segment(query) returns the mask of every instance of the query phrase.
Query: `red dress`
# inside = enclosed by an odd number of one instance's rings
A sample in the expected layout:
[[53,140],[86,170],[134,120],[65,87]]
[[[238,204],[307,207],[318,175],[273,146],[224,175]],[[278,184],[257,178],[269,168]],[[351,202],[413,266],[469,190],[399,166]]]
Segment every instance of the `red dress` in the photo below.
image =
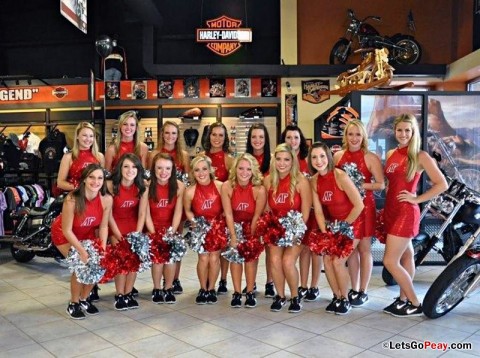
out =
[[120,146],[118,151],[112,160],[112,165],[111,170],[113,171],[118,163],[118,162],[122,156],[123,155],[127,153],[131,153],[135,154],[135,143],[134,141],[126,142],[122,142],[124,141],[120,142]]
[[222,249],[227,245],[227,240],[225,230],[225,221],[222,216],[223,210],[221,199],[221,197],[213,180],[209,184],[205,185],[196,184],[194,195],[191,205],[191,209],[195,216],[203,216],[212,227],[206,236],[203,246],[206,252],[214,252]]
[[306,159],[307,158],[301,159],[300,157],[300,153],[298,153],[297,157],[299,165],[299,170],[304,174],[310,174],[309,168],[308,167],[308,163]]
[[73,160],[68,173],[68,177],[67,181],[72,184],[76,187],[78,187],[83,169],[90,164],[100,164],[99,160],[93,155],[90,149],[85,150],[79,150],[78,157]]
[[169,155],[173,158],[176,167],[176,171],[179,172],[184,173],[185,171],[185,169],[183,163],[180,158],[177,157],[177,153],[175,148],[172,150],[168,150],[164,148],[162,148],[161,151],[161,153],[165,153]]
[[[376,217],[376,209],[374,196],[372,190],[365,190],[365,197],[363,200],[364,205],[364,209],[362,212],[364,223],[364,237],[372,237],[375,231]],[[372,173],[368,169],[365,159],[365,153],[360,150],[353,152],[346,150],[337,165],[338,168],[342,168],[343,165],[349,163],[355,163],[359,171],[363,174],[365,183],[372,183]]]
[[[96,238],[96,231],[99,227],[103,216],[103,208],[101,200],[101,195],[97,195],[92,201],[86,200],[85,212],[81,215],[75,214],[73,219],[72,230],[76,237],[79,241]],[[53,221],[51,232],[52,241],[56,246],[68,243],[68,241],[63,234],[62,229],[62,213]]]
[[154,227],[156,233],[171,226],[174,214],[176,204],[177,200],[177,196],[176,194],[169,203],[168,199],[168,184],[164,185],[157,184],[156,191],[158,202],[156,202],[150,197],[149,202],[150,213]]
[[284,178],[279,180],[279,184],[275,196],[273,192],[273,188],[270,188],[268,194],[268,204],[270,208],[274,215],[281,217],[286,216],[290,210],[301,211],[301,199],[300,195],[296,190],[294,195],[293,206],[290,197],[290,175],[288,175]]
[[113,198],[112,215],[122,235],[124,236],[131,232],[136,231],[138,218],[139,204],[139,200],[138,196],[139,190],[135,185],[132,185],[128,188],[120,184],[118,194],[114,195]]
[[233,189],[231,201],[234,222],[238,223],[245,222],[251,223],[254,215],[256,206],[254,197],[253,192],[253,186],[250,182],[245,188],[237,184]]
[[417,235],[419,231],[420,217],[420,210],[418,205],[406,202],[399,202],[397,196],[401,190],[406,190],[415,194],[420,177],[420,173],[415,173],[413,180],[409,182],[406,181],[406,177],[408,161],[407,153],[408,147],[397,148],[387,160],[385,166],[385,175],[388,180],[388,185],[384,210],[384,221],[386,233],[400,237],[411,238]]
[[216,179],[222,182],[225,182],[228,178],[229,173],[227,167],[226,169],[225,159],[226,153],[222,151],[214,153],[206,153],[207,156],[211,159],[212,163],[212,167],[214,168],[215,172]]
[[[353,205],[345,192],[339,188],[336,182],[334,171],[330,171],[326,175],[322,176],[319,175],[317,179],[317,193],[324,212],[325,218],[330,221],[338,220],[343,221],[347,218],[353,207]],[[355,238],[359,238],[363,237],[363,221],[361,215],[352,223],[353,227]]]
[[[257,161],[259,165],[260,170],[261,170],[263,163],[265,159],[265,154],[263,153],[259,155],[254,155],[254,156]],[[264,173],[262,173],[264,176],[265,178],[269,173],[269,169],[266,169],[268,170]]]

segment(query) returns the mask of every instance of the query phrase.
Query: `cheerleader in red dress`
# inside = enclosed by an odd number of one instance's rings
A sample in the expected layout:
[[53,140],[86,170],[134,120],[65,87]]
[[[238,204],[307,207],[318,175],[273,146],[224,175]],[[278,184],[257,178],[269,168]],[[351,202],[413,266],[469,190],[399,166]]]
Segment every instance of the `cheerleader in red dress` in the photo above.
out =
[[[385,175],[388,180],[387,194],[385,202],[384,215],[385,230],[387,234],[385,252],[383,261],[385,268],[389,271],[400,287],[400,296],[390,305],[383,311],[398,317],[415,316],[422,315],[422,307],[414,291],[413,280],[415,269],[412,242],[412,238],[418,234],[420,212],[418,204],[429,200],[447,189],[447,182],[434,161],[426,152],[420,150],[421,142],[417,120],[413,114],[402,114],[394,120],[394,129],[395,137],[398,143],[398,148],[391,150],[387,153],[385,167]],[[420,195],[416,194],[418,182],[423,171],[427,174],[432,185],[430,189]]]
[[[334,168],[334,164],[331,151],[325,143],[317,142],[312,145],[309,158],[312,168],[318,172],[311,179],[315,217],[321,231],[326,233],[326,220],[333,221],[344,221],[354,226],[355,237],[363,234],[363,221],[358,219],[364,207],[360,194],[352,181],[344,171]],[[335,313],[341,315],[347,314],[351,309],[347,293],[349,276],[346,266],[347,257],[332,255],[324,255],[325,274],[333,293],[333,299],[326,309],[327,313]],[[352,244],[353,249],[358,240]]]
[[105,169],[110,172],[114,169],[120,158],[124,154],[129,153],[133,153],[139,157],[141,161],[142,167],[145,167],[147,163],[148,148],[146,144],[141,141],[141,136],[139,132],[138,119],[135,111],[127,111],[119,116],[118,123],[119,134],[108,147],[105,154]]
[[[150,234],[162,234],[171,227],[174,233],[178,231],[181,223],[183,208],[183,195],[185,188],[184,184],[176,179],[176,168],[172,157],[164,153],[157,153],[152,160],[151,171],[152,175],[148,195],[148,206],[146,218],[146,228]],[[152,302],[159,304],[163,303],[172,304],[176,302],[174,286],[173,285],[176,265],[157,261],[159,260],[153,256],[152,277],[154,287],[152,293]],[[161,287],[162,272],[165,279],[166,280],[162,291]]]
[[[64,201],[62,212],[54,221],[52,225],[52,241],[63,255],[67,257],[69,251],[72,246],[79,252],[81,261],[85,263],[88,261],[88,254],[81,244],[81,240],[93,239],[97,237],[97,232],[104,250],[105,249],[108,232],[108,220],[112,206],[112,197],[106,193],[103,168],[97,164],[89,164],[82,173],[78,188],[69,193]],[[73,273],[70,280],[71,296],[70,302],[67,308],[67,314],[73,319],[85,319],[84,312],[90,315],[98,314],[98,310],[91,302],[89,295],[93,285],[88,285],[78,282],[76,277]]]
[[[290,210],[298,211],[302,214],[304,222],[307,222],[312,204],[310,188],[307,180],[299,170],[296,156],[294,152],[288,144],[283,143],[277,146],[271,160],[270,175],[265,178],[264,183],[267,193],[267,204],[266,211],[270,210],[275,216],[280,217],[286,216]],[[270,256],[268,264],[272,273],[275,286],[277,293],[271,306],[271,311],[280,311],[286,303],[285,290],[285,280],[286,278],[291,294],[289,312],[296,313],[301,311],[301,301],[298,293],[299,275],[296,265],[297,260],[304,247],[302,244],[288,247],[283,247],[273,244],[269,244]]]
[[[254,235],[257,222],[266,205],[266,193],[265,189],[262,185],[262,176],[258,164],[252,155],[245,153],[238,157],[235,161],[230,174],[229,180],[222,185],[222,200],[227,226],[229,230],[231,239],[230,246],[237,247],[238,243],[235,231],[234,223],[242,224],[245,228],[250,227],[250,234],[246,233],[245,239],[259,241],[258,237]],[[255,307],[257,302],[255,296],[254,288],[258,262],[258,258],[248,261],[245,257],[246,293],[245,307],[251,308]],[[234,292],[231,303],[232,307],[241,307],[241,284],[243,268],[243,264],[231,263],[231,272],[234,289]]]
[[[215,122],[209,126],[208,139],[204,145],[205,153],[210,159],[215,172],[215,176],[218,181],[224,182],[228,179],[229,171],[232,165],[233,159],[232,157],[228,155],[230,143],[226,127],[221,122]],[[220,294],[227,294],[227,278],[229,262],[223,258],[221,258],[221,276],[217,293]]]
[[[184,174],[187,174],[190,166],[190,159],[188,153],[184,148],[181,140],[179,140],[180,134],[180,129],[177,123],[170,121],[165,121],[161,129],[161,134],[159,138],[158,147],[159,148],[149,153],[148,160],[148,169],[152,166],[154,157],[160,152],[170,155],[173,159],[175,164],[177,178],[183,181]],[[181,261],[175,262],[175,275],[173,283],[173,293],[178,294],[184,292],[179,278],[181,266]],[[182,232],[184,216],[178,230]]]
[[94,126],[88,122],[80,122],[75,129],[75,140],[72,151],[63,155],[60,165],[57,180],[57,186],[60,191],[72,191],[78,187],[83,169],[89,164],[96,163],[103,166],[105,161],[103,154],[99,152],[98,145],[96,139],[96,132]]
[[[319,295],[319,291],[318,287],[320,278],[320,274],[322,267],[322,257],[317,255],[313,255],[308,247],[305,247],[301,254],[299,263],[300,273],[300,279],[299,296],[306,301],[315,301]],[[310,176],[310,172],[307,161],[308,151],[307,143],[302,131],[298,126],[292,125],[288,125],[283,132],[281,136],[281,142],[289,144],[297,155],[300,170],[308,179]],[[307,232],[317,228],[314,217],[312,208],[307,225]],[[310,288],[308,288],[308,280],[310,272],[310,265],[311,267],[311,281]]]
[[[143,178],[143,168],[140,161],[137,156],[132,153],[127,153],[121,157],[112,175],[112,180],[106,183],[109,191],[113,197],[113,201],[112,214],[109,220],[110,236],[110,241],[113,246],[119,245],[122,241],[126,240],[127,233],[136,232],[142,232],[145,224],[145,216],[148,198]],[[114,307],[117,310],[135,309],[139,307],[138,303],[133,296],[132,292],[137,273],[138,266],[133,272],[133,268],[119,267],[120,273],[115,276],[115,283],[116,291]]]
[[346,164],[355,163],[359,171],[364,176],[364,181],[362,187],[365,192],[365,196],[363,200],[364,208],[362,214],[364,222],[364,232],[355,250],[348,259],[348,268],[350,276],[352,289],[349,291],[348,296],[350,302],[353,307],[359,307],[368,301],[368,296],[367,291],[372,272],[373,260],[371,252],[371,239],[374,234],[376,219],[376,212],[375,201],[373,191],[377,190],[379,191],[383,190],[385,186],[382,166],[380,160],[377,155],[368,150],[368,138],[365,128],[360,120],[355,119],[348,122],[344,129],[343,142],[343,149],[334,155],[334,162],[338,168],[342,168]]
[[[212,166],[210,158],[204,155],[198,155],[191,162],[191,177],[194,183],[191,187],[186,188],[184,196],[184,206],[187,219],[194,223],[194,217],[203,216],[209,223],[213,219],[223,216],[223,208],[220,194],[222,182],[215,180],[214,170]],[[200,285],[200,289],[196,299],[196,304],[213,304],[217,303],[217,294],[214,288],[220,269],[220,250],[198,254],[197,273]],[[215,240],[220,238],[212,238]]]
[[[268,131],[265,125],[261,123],[254,123],[249,129],[247,137],[246,153],[252,154],[257,161],[261,172],[265,178],[269,173],[271,155],[270,146],[270,140]],[[267,247],[265,254],[266,279],[265,288],[265,297],[273,298],[275,295],[273,280],[270,270],[270,266],[266,263],[268,262],[269,252]],[[256,283],[255,285],[255,291],[256,289]]]

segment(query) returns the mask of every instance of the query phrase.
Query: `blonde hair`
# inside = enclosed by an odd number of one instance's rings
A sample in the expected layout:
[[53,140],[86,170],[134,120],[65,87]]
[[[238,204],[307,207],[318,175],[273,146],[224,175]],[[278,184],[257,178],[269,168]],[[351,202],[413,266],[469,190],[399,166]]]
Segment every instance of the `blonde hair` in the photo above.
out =
[[95,158],[100,162],[101,160],[101,156],[98,145],[97,140],[97,134],[95,128],[91,123],[87,122],[80,122],[77,126],[75,130],[75,138],[72,150],[72,159],[76,159],[79,155],[79,151],[78,136],[81,131],[82,130],[86,128],[91,130],[92,131],[94,135],[94,139],[93,143],[91,147],[91,151]]
[[252,170],[252,176],[250,180],[253,186],[258,186],[262,185],[263,180],[263,176],[260,170],[258,162],[250,153],[244,153],[239,156],[235,158],[234,162],[230,170],[228,179],[233,187],[237,184],[237,169],[239,164],[241,160],[247,161],[250,165]]
[[403,114],[395,118],[394,123],[394,132],[396,132],[396,128],[399,123],[409,123],[412,128],[412,136],[408,145],[407,156],[408,156],[407,177],[407,181],[411,181],[414,177],[418,166],[418,155],[421,149],[421,140],[419,130],[418,122],[416,118],[413,114]]
[[271,159],[270,164],[270,178],[271,188],[273,189],[273,193],[275,196],[279,183],[280,179],[276,167],[276,154],[284,152],[289,153],[292,159],[292,167],[290,173],[290,191],[289,189],[291,203],[293,204],[296,189],[296,185],[298,184],[300,172],[299,167],[298,159],[290,145],[283,143],[276,147]]
[[211,180],[215,180],[216,179],[215,174],[215,170],[212,166],[212,164],[211,159],[207,156],[203,154],[199,154],[191,161],[190,166],[190,173],[189,173],[192,184],[196,184],[196,180],[194,176],[194,170],[197,164],[203,161],[207,162],[207,166],[209,171],[209,175]]
[[139,122],[136,111],[131,110],[121,114],[118,119],[118,134],[112,142],[115,148],[115,153],[118,153],[121,145],[122,139],[121,129],[124,123],[130,118],[134,118],[136,125],[136,129],[134,135],[134,142],[135,144],[134,149],[134,153],[141,159],[141,138],[139,132]]
[[356,119],[354,119],[349,121],[346,125],[344,129],[342,140],[342,147],[344,150],[348,150],[348,138],[347,140],[348,129],[353,126],[357,127],[360,132],[362,136],[361,150],[366,153],[367,151],[368,153],[368,136],[365,128],[363,124],[360,120]]
[[175,143],[175,151],[178,159],[177,160],[183,164],[185,162],[184,153],[185,149],[184,149],[182,141],[180,139],[180,129],[178,124],[172,121],[165,121],[162,126],[160,131],[160,135],[158,141],[158,148],[160,152],[164,146],[164,133],[165,127],[169,125],[175,127],[177,131],[177,139]]

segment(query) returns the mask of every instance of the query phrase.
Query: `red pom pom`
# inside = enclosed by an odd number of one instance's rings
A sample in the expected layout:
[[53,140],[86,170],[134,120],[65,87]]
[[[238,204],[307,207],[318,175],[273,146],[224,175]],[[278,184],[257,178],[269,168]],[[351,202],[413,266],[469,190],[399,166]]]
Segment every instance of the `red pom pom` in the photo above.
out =
[[221,250],[225,248],[227,244],[226,223],[224,217],[217,217],[211,220],[211,229],[207,233],[205,239],[204,245],[204,249],[208,252],[213,252]]
[[263,214],[258,220],[257,225],[256,234],[259,236],[263,236],[264,245],[265,244],[275,245],[278,239],[285,236],[285,229],[280,223],[277,216],[270,211]]
[[384,218],[384,210],[382,209],[377,212],[376,220],[375,233],[376,234],[374,234],[376,238],[380,243],[385,244],[386,242],[386,236]]
[[333,234],[329,231],[326,233],[322,233],[319,229],[315,229],[310,231],[304,240],[304,244],[308,246],[312,252],[318,255],[330,255],[329,250],[332,245],[334,245],[335,238]]
[[150,246],[150,250],[153,264],[163,264],[168,262],[170,258],[170,245],[162,239],[165,234],[166,230],[164,228],[162,231],[149,235],[151,241]]
[[333,235],[334,239],[330,248],[329,249],[329,255],[336,256],[341,258],[350,256],[353,250],[353,240],[347,236],[339,233]]
[[101,265],[106,271],[104,275],[100,281],[100,283],[106,283],[114,279],[117,274],[118,268],[120,264],[120,258],[116,256],[113,245],[107,245],[103,259],[101,261]]
[[237,245],[237,249],[239,253],[245,260],[245,262],[249,262],[257,260],[264,249],[264,245],[260,241],[257,236],[253,236],[251,233],[251,227],[250,223],[243,223],[242,226],[245,241]]
[[130,244],[126,239],[120,241],[115,245],[108,245],[105,256],[101,264],[107,270],[101,282],[107,282],[115,277],[116,275],[121,274],[125,275],[131,272],[137,272],[140,266],[140,261],[139,256],[132,252]]

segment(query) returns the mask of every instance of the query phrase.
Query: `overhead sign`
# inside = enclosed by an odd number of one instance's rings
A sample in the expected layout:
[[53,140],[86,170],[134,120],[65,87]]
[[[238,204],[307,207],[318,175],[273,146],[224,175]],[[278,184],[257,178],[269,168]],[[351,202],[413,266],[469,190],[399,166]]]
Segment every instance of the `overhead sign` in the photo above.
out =
[[242,20],[234,19],[223,15],[220,17],[206,21],[207,28],[197,28],[196,41],[200,43],[204,42],[209,49],[218,55],[223,56],[229,56],[240,48],[242,42],[252,42],[252,32],[250,28],[241,28]]

